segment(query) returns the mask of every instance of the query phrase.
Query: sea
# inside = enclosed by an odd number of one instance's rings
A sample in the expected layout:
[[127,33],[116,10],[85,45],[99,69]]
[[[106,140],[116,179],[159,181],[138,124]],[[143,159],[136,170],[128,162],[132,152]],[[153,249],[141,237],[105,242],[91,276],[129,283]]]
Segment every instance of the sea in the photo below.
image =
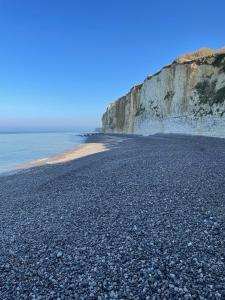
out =
[[82,144],[85,140],[84,131],[77,132],[30,132],[26,133],[22,132],[12,132],[0,133],[0,174],[2,175],[11,171],[16,170],[19,166],[27,163],[34,160],[45,159],[72,149]]

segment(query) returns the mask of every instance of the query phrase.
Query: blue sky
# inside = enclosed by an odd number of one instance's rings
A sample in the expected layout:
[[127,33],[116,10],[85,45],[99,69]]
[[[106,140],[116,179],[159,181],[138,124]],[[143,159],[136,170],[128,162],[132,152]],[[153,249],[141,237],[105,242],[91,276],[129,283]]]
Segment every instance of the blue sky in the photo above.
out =
[[193,0],[188,1],[164,0],[153,1],[149,0],[19,0],[0,0],[0,131],[11,130],[53,130],[62,129],[69,130],[79,127],[96,127],[100,125],[101,116],[107,105],[128,91],[132,85],[142,82],[147,75],[156,72],[164,65],[171,62],[177,55],[204,47],[219,48],[225,46],[225,19],[224,15],[225,7],[225,1]]

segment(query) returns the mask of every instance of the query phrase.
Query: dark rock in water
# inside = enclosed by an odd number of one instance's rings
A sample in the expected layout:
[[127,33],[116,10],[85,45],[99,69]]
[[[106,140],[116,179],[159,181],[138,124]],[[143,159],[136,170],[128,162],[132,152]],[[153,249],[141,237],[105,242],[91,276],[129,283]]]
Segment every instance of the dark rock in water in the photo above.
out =
[[100,128],[95,128],[95,130],[94,131],[98,133],[102,133],[102,128],[98,127]]

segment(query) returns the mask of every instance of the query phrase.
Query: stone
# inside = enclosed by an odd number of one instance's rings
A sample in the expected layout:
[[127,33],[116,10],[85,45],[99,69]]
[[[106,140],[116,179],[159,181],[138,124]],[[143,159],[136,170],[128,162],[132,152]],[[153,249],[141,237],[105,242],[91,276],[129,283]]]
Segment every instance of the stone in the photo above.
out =
[[63,255],[62,251],[59,251],[57,254],[57,258],[63,257],[61,256]]

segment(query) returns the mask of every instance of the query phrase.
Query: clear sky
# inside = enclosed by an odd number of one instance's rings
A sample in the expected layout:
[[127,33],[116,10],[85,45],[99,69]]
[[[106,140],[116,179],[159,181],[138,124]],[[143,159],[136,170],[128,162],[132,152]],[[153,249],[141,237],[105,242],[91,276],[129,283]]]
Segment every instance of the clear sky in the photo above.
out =
[[78,127],[96,127],[101,125],[101,116],[107,105],[128,91],[132,85],[142,82],[146,76],[157,71],[164,65],[171,62],[176,56],[202,47],[219,48],[225,46],[225,0],[191,0],[187,1],[177,0],[159,0],[155,1],[147,0],[0,0],[0,131],[13,130],[72,129]]

